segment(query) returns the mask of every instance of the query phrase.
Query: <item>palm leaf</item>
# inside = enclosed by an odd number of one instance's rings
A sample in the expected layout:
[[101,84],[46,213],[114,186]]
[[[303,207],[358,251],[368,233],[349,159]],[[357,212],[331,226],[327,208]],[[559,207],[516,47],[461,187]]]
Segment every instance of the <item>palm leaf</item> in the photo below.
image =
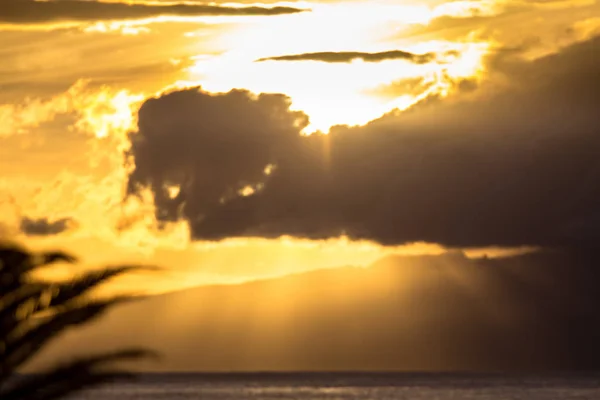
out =
[[2,396],[2,400],[44,400],[62,397],[88,387],[118,379],[130,378],[133,376],[126,372],[111,370],[104,370],[106,364],[118,361],[134,360],[151,356],[156,356],[156,354],[143,349],[130,349],[121,351],[82,359],[57,367],[53,370],[42,375],[36,375],[28,377],[12,387]]
[[52,252],[32,253],[15,244],[0,244],[0,399],[42,400],[59,398],[76,390],[128,375],[124,372],[101,368],[113,361],[145,357],[151,353],[134,349],[85,358],[58,367],[44,374],[30,377],[6,389],[9,381],[20,367],[32,358],[49,342],[70,327],[88,323],[100,316],[111,307],[131,299],[128,295],[104,300],[89,301],[89,292],[110,279],[135,270],[157,269],[153,267],[129,265],[117,266],[98,271],[93,271],[64,283],[53,283],[31,280],[29,276],[33,270],[58,262],[75,262],[76,258],[65,252]]
[[56,288],[56,294],[51,299],[48,305],[50,307],[57,307],[65,305],[103,283],[113,278],[129,272],[144,270],[158,270],[158,268],[149,266],[129,265],[110,267],[103,270],[90,272],[65,284],[58,285]]
[[6,350],[0,363],[0,369],[3,374],[14,372],[17,367],[27,361],[34,355],[48,342],[71,326],[83,324],[89,322],[98,317],[110,307],[124,301],[129,300],[128,298],[116,298],[104,301],[92,302],[54,315],[48,318],[22,333],[18,332],[9,334],[6,339]]
[[33,298],[42,297],[45,291],[52,290],[52,285],[47,283],[32,283],[21,286],[15,290],[8,292],[0,297],[0,332],[6,331],[8,324],[12,323],[15,318],[17,309],[20,305]]
[[31,253],[17,245],[13,244],[0,244],[0,284],[3,290],[2,293],[8,293],[19,288],[29,272],[37,268],[49,265],[58,262],[74,263],[77,259],[73,256],[63,252],[48,252],[37,254]]
[[74,263],[79,260],[74,256],[64,252],[54,251],[52,252],[45,252],[40,254],[36,259],[36,267],[46,266],[57,262]]
[[32,315],[37,312],[47,310],[51,308],[59,308],[77,299],[99,285],[113,278],[126,273],[137,270],[157,270],[158,268],[149,266],[129,265],[113,267],[98,271],[89,272],[66,283],[62,283],[52,284],[37,282],[22,286],[3,296],[0,300],[0,329],[6,330],[17,322],[17,310],[24,302],[29,301],[32,303],[28,313]]

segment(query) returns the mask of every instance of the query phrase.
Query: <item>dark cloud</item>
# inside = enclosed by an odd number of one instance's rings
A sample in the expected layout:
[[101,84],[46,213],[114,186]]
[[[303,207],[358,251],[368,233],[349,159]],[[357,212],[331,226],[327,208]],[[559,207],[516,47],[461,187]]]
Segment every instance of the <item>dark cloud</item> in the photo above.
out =
[[[130,192],[134,192],[136,184],[151,185],[156,197],[161,218],[174,219],[179,217],[179,208],[185,203],[185,213],[195,221],[199,221],[221,207],[228,199],[237,197],[237,192],[246,186],[263,182],[268,178],[264,170],[268,165],[281,163],[283,154],[293,153],[295,148],[302,148],[299,132],[308,122],[305,114],[289,111],[289,99],[282,95],[264,94],[254,98],[246,91],[233,91],[223,95],[211,95],[193,89],[168,94],[160,98],[148,100],[139,111],[139,132],[132,136],[132,154],[135,158],[136,168],[130,178]],[[180,195],[173,199],[169,198],[167,189],[168,185],[182,185]]]
[[67,230],[72,226],[73,221],[69,218],[64,218],[55,220],[51,220],[47,218],[32,218],[24,217],[21,221],[20,228],[23,233],[33,236],[45,236],[58,234]]
[[131,4],[115,2],[107,2],[79,0],[42,1],[28,0],[3,0],[0,15],[0,22],[15,23],[38,23],[56,21],[86,21],[132,19],[136,19],[160,16],[216,16],[275,15],[295,13],[305,11],[300,9],[289,7],[262,7],[256,6],[236,7],[215,5],[182,3],[178,4]]
[[437,57],[435,53],[416,54],[399,50],[388,51],[375,53],[361,52],[321,52],[297,54],[263,58],[256,60],[257,62],[272,61],[317,61],[331,63],[348,63],[355,60],[362,60],[366,62],[378,62],[388,60],[404,60],[419,64],[425,64],[434,61]]
[[[417,241],[436,242],[451,246],[524,245],[589,246],[600,240],[600,124],[597,115],[600,104],[600,59],[592,56],[600,51],[600,39],[594,39],[530,63],[509,57],[490,64],[497,74],[503,73],[512,86],[504,90],[459,100],[430,100],[405,113],[386,116],[363,127],[336,127],[327,135],[299,136],[300,127],[305,124],[302,114],[290,112],[285,96],[262,95],[256,99],[241,91],[212,96],[191,89],[148,101],[139,112],[139,132],[135,134],[131,153],[137,166],[130,178],[131,193],[138,184],[153,186],[161,219],[186,217],[196,238],[208,239],[252,235],[275,237],[286,234],[318,239],[341,234],[393,244]],[[164,189],[165,184],[182,184],[182,190],[175,199],[169,199]],[[235,195],[242,186],[263,184],[262,189],[250,196]],[[261,173],[268,164],[278,165],[270,176]]]

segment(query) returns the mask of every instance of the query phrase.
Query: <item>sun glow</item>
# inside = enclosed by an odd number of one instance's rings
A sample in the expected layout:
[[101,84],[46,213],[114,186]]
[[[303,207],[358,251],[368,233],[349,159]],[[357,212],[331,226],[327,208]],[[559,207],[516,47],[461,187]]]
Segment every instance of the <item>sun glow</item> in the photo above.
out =
[[[458,42],[433,41],[416,44],[409,41],[388,40],[390,24],[401,27],[417,23],[426,23],[434,13],[426,7],[412,6],[395,6],[387,4],[346,5],[314,5],[312,13],[284,16],[256,24],[250,23],[239,27],[224,35],[222,44],[231,49],[219,55],[195,58],[192,66],[188,68],[189,78],[183,85],[200,84],[206,91],[225,92],[235,88],[244,88],[256,93],[265,92],[284,93],[292,98],[293,108],[308,113],[311,124],[304,132],[328,131],[330,127],[338,124],[361,125],[395,109],[403,110],[425,97],[434,94],[445,96],[451,93],[456,83],[466,79],[478,79],[482,72],[482,59],[490,46],[473,40]],[[400,50],[420,55],[427,53],[435,55],[430,62],[423,63],[402,59],[390,59],[374,62],[356,59],[349,62],[297,61],[256,61],[262,58],[320,52],[384,52],[391,50]],[[382,96],[380,92],[408,81],[413,82],[406,90],[393,92],[393,96]]]

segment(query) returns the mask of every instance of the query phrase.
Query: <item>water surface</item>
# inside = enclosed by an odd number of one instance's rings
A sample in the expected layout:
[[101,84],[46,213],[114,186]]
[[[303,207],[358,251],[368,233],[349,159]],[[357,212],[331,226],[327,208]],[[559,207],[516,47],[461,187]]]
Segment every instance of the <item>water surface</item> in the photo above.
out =
[[258,400],[351,400],[359,399],[462,400],[600,400],[600,374],[529,375],[525,376],[458,374],[385,374],[360,373],[316,374],[143,374],[136,381],[111,384],[76,395],[73,400],[144,400],[181,400],[196,399],[219,400],[241,399]]

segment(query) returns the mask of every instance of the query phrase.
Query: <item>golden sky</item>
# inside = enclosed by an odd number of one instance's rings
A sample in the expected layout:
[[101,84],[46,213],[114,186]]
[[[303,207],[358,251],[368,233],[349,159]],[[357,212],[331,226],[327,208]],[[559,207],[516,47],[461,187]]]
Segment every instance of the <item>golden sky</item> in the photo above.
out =
[[[566,169],[564,180],[588,170],[574,190],[561,182],[545,184],[547,175],[531,172],[540,184],[529,192],[531,201],[508,195],[503,207],[496,200],[521,183],[517,173],[494,158],[526,155],[520,134],[541,129],[543,123],[532,116],[573,107],[567,115],[586,125],[586,107],[594,108],[593,92],[577,106],[548,99],[569,98],[570,77],[594,72],[600,29],[600,3],[596,0],[394,0],[239,3],[221,2],[208,6],[198,2],[154,1],[4,0],[0,10],[0,235],[37,248],[59,247],[73,251],[89,264],[137,261],[163,265],[168,269],[160,278],[140,276],[122,282],[138,290],[163,291],[209,283],[234,282],[347,265],[366,266],[389,254],[438,254],[455,247],[474,255],[498,255],[552,244],[579,227],[598,191],[590,186],[599,172],[587,164]],[[573,194],[569,208],[556,218],[546,212],[561,189]],[[436,138],[439,148],[404,135],[409,130]],[[522,104],[512,121],[503,117],[502,108]],[[555,236],[541,235],[531,226],[558,227]],[[537,156],[540,164],[555,151],[542,149]],[[385,144],[396,129],[404,139]],[[493,155],[486,155],[478,146],[500,149]],[[481,182],[464,172],[481,170]],[[591,156],[575,147],[583,164]],[[515,181],[496,190],[497,180],[507,182]],[[449,179],[438,178],[440,171],[448,171]],[[495,131],[479,143],[488,128]],[[529,167],[523,160],[514,169]]]

